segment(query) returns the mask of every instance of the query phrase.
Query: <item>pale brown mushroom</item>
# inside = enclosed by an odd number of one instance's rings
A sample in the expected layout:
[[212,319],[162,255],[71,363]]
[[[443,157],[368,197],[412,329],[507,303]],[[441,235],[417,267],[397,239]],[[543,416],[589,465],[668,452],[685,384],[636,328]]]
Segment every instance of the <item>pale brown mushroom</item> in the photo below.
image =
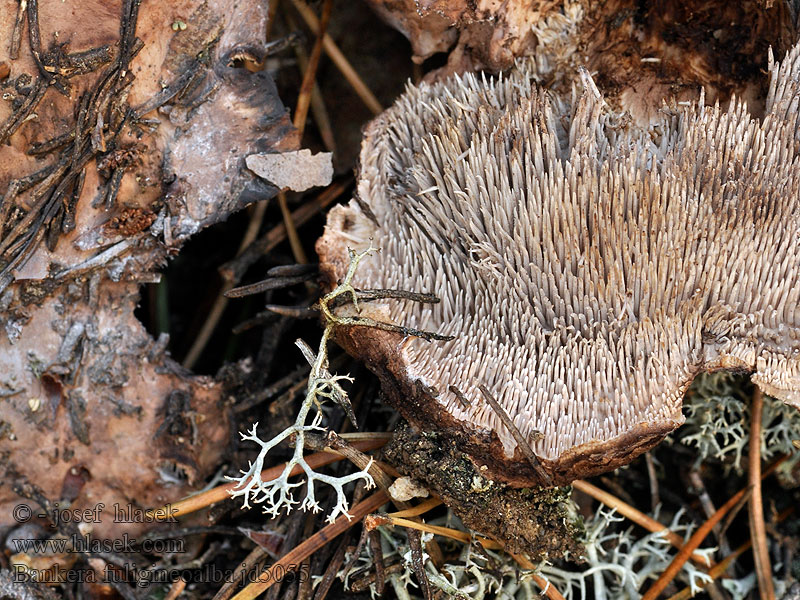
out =
[[[585,72],[583,93],[570,100],[537,88],[524,61],[498,79],[471,74],[432,85],[413,87],[366,129],[356,199],[330,212],[325,234],[318,243],[323,272],[334,282],[345,272],[348,246],[358,251],[372,244],[381,250],[363,261],[353,284],[361,288],[396,288],[437,293],[442,302],[431,306],[396,300],[361,305],[362,313],[372,318],[457,337],[451,342],[434,342],[361,327],[340,331],[340,342],[377,372],[392,403],[416,426],[454,437],[488,477],[519,485],[542,483],[562,484],[628,463],[682,423],[682,395],[698,372],[722,369],[746,370],[764,391],[800,408],[800,82],[800,47],[795,47],[780,65],[769,60],[770,83],[764,118],[754,118],[737,99],[725,110],[698,102],[663,108],[653,126],[643,129],[608,108]],[[478,388],[483,385],[496,398],[535,455],[532,462]]]

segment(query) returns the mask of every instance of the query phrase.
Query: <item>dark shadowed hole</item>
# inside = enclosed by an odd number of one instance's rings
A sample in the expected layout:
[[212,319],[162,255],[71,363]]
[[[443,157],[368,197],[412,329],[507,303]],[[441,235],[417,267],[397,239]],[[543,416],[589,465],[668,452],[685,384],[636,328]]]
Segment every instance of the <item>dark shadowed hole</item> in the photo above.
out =
[[[226,222],[214,225],[193,236],[161,272],[161,283],[145,285],[142,289],[140,302],[135,314],[154,338],[163,333],[170,334],[168,348],[173,359],[182,362],[208,317],[224,283],[217,269],[235,256],[249,221],[249,212],[245,210],[231,216]],[[258,356],[268,332],[264,326],[254,326],[233,334],[234,327],[262,313],[267,302],[284,305],[296,305],[309,300],[309,290],[302,284],[274,291],[270,295],[260,294],[229,300],[224,312],[198,361],[193,368],[196,373],[214,375],[224,364],[245,358]],[[281,344],[286,350],[278,353],[269,369],[278,373],[295,368],[303,358],[293,345],[294,338],[302,337],[314,346],[321,332],[317,320],[311,319],[289,324]],[[288,242],[284,242],[250,268],[240,285],[262,280],[270,267],[294,262]],[[322,234],[323,216],[319,215],[302,227],[304,248],[308,257],[314,258],[314,242]],[[276,201],[270,200],[261,235],[281,222],[281,215]]]

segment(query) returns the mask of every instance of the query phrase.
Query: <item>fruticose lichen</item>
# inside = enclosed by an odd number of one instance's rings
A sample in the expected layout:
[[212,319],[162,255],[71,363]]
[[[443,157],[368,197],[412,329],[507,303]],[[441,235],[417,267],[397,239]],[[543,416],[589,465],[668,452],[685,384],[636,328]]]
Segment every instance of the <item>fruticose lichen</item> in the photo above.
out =
[[[674,439],[685,445],[696,449],[696,465],[710,460],[721,462],[727,471],[733,470],[740,475],[746,466],[746,455],[750,439],[750,398],[752,386],[741,376],[729,373],[720,372],[699,376],[692,385],[684,402],[685,425],[673,435]],[[783,455],[791,456],[778,467],[778,475],[785,486],[795,487],[800,484],[794,472],[800,459],[800,454],[792,442],[800,437],[800,412],[781,401],[765,395],[762,414],[763,432],[761,439],[760,455],[764,461],[774,460]]]
[[[296,343],[311,366],[305,397],[298,412],[295,423],[266,442],[257,436],[257,422],[248,433],[241,433],[242,440],[254,442],[260,446],[259,454],[240,477],[227,477],[238,485],[231,491],[232,498],[243,497],[243,507],[248,508],[251,502],[255,504],[264,504],[264,512],[275,518],[283,510],[290,511],[299,503],[301,509],[318,512],[320,507],[315,494],[315,482],[324,483],[336,491],[336,503],[326,519],[332,523],[340,514],[349,517],[348,510],[349,506],[343,486],[358,480],[363,480],[369,488],[375,485],[368,466],[364,469],[342,477],[327,475],[313,470],[304,459],[306,434],[313,432],[324,432],[322,404],[327,400],[349,407],[348,395],[340,382],[353,380],[348,376],[330,374],[328,370],[327,346],[334,329],[340,321],[331,315],[328,305],[341,296],[351,296],[352,302],[357,303],[357,294],[350,284],[360,260],[372,250],[368,249],[360,254],[351,254],[351,262],[346,276],[336,288],[320,300],[321,313],[328,319],[316,354],[300,339]],[[292,438],[295,446],[293,455],[277,478],[265,481],[261,477],[265,461],[270,451],[279,444]],[[290,482],[291,471],[297,466],[301,467],[307,480]],[[305,484],[306,494],[302,502],[295,498],[293,490]],[[309,424],[308,420],[312,407],[317,409]]]

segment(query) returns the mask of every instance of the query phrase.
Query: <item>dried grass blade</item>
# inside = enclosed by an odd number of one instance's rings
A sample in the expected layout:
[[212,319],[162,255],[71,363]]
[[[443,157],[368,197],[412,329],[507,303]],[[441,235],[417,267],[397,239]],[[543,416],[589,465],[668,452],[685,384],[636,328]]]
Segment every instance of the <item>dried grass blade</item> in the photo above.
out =
[[748,515],[753,549],[754,561],[760,597],[765,600],[774,600],[775,594],[770,561],[768,551],[761,488],[761,456],[760,452],[762,423],[763,395],[760,389],[756,385],[752,400],[749,449],[748,482],[752,491],[748,505]]

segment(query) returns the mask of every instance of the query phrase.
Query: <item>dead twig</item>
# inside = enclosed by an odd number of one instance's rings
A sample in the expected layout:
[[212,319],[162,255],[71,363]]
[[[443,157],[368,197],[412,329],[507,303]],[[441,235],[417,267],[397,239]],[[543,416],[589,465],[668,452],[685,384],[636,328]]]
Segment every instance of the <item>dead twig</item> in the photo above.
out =
[[679,551],[674,559],[657,580],[643,596],[641,600],[656,600],[663,590],[669,585],[688,559],[690,558],[692,553],[712,530],[715,524],[719,522],[736,504],[741,498],[750,493],[750,487],[740,491],[729,499],[712,517],[702,524]]
[[342,539],[327,568],[320,582],[315,591],[314,600],[324,600],[329,592],[339,570],[344,562],[345,557],[349,541],[349,534]]
[[422,591],[424,600],[432,600],[432,593],[431,586],[424,568],[424,564],[423,551],[420,531],[412,530],[407,531],[407,537],[411,554],[411,560],[412,568]]
[[[252,219],[243,240],[236,258],[220,267],[220,274],[226,282],[216,299],[190,349],[183,360],[183,365],[188,368],[192,367],[202,354],[227,306],[228,299],[223,295],[235,286],[251,265],[286,239],[287,231],[285,223],[277,225],[261,238],[255,239],[265,210],[265,202],[256,207],[257,218]],[[332,203],[346,190],[350,183],[350,178],[340,182],[334,183],[314,198],[310,200],[293,212],[291,221],[297,226],[301,226],[312,217]]]
[[504,409],[488,389],[482,383],[477,386],[486,400],[511,434],[526,457],[529,463],[536,473],[538,478],[546,485],[550,485],[552,481],[550,476],[541,465],[539,459],[535,454],[530,446]]
[[219,590],[211,600],[228,600],[234,593],[238,582],[243,580],[244,576],[258,565],[267,555],[266,551],[261,546],[256,546],[247,556],[242,562],[241,565],[234,574]]
[[285,193],[281,190],[277,195],[279,205],[292,252],[295,259],[298,263],[305,264],[309,262],[301,243],[293,217],[289,209]]
[[9,52],[9,56],[12,60],[16,60],[19,55],[19,50],[21,42],[22,33],[27,7],[27,0],[19,0],[19,4],[12,33]]
[[[299,94],[293,123],[301,140],[304,132],[318,65],[322,50],[323,41],[332,10],[332,0],[325,0],[322,10],[322,18],[316,31],[317,36],[307,68],[304,74]],[[291,213],[289,209],[285,193],[281,190],[278,194],[278,201],[292,251],[296,261],[302,264],[308,263],[308,259],[303,248]]]
[[186,586],[186,580],[179,578],[171,585],[169,590],[166,596],[164,596],[164,600],[176,600],[184,590]]
[[367,541],[373,557],[373,562],[375,573],[375,591],[379,598],[383,594],[385,583],[385,573],[384,558],[380,541],[380,533],[376,530],[371,530],[367,532]]
[[542,590],[542,594],[550,600],[565,600],[558,590],[548,581],[539,575],[534,573],[531,577],[535,584]]
[[[442,536],[468,544],[473,543],[478,547],[487,549],[502,550],[503,548],[497,541],[486,538],[474,537],[466,532],[451,528],[421,523],[389,514],[375,514],[365,517],[365,529],[372,529],[385,525],[394,525]],[[543,591],[544,595],[553,600],[564,600],[558,590],[542,577],[534,573],[531,578]],[[538,567],[522,555],[509,553],[522,568],[533,571]]]
[[233,600],[252,600],[269,588],[284,574],[297,566],[307,557],[351,527],[359,523],[362,518],[378,508],[389,500],[388,496],[384,490],[380,490],[352,507],[350,516],[340,516],[332,523],[326,526],[304,542],[297,546],[277,561],[255,581],[251,583],[234,597]]
[[[747,487],[734,494],[714,515],[701,525],[680,550],[672,562],[641,599],[644,600],[655,600],[674,578],[692,553],[712,530],[714,526],[741,502],[749,497],[752,487]],[[773,472],[782,463],[787,459],[789,455],[785,455],[771,464],[761,475],[760,479],[763,479]]]
[[[335,139],[331,122],[324,98],[320,90],[318,83],[315,82],[311,91],[310,109],[319,134],[325,148],[329,152],[337,154]],[[307,72],[308,66],[308,57],[304,47],[295,44],[294,48],[298,63],[303,73]],[[292,30],[298,28],[293,24],[294,20],[287,14],[287,22]]]
[[[713,581],[719,578],[731,567],[735,560],[747,551],[752,545],[752,539],[739,546],[735,551],[728,555],[716,565],[707,572]],[[668,600],[687,600],[697,594],[690,585],[669,598]],[[789,507],[778,515],[775,522],[781,522],[790,516],[794,511],[796,507]],[[695,584],[701,589],[707,588],[710,584],[702,581]]]
[[[365,105],[376,115],[383,113],[383,107],[346,58],[330,36],[326,33],[323,38],[323,47],[325,51]],[[292,0],[292,4],[311,30],[316,34],[320,31],[320,24],[312,9],[302,0]]]
[[[696,469],[691,469],[688,475],[692,486],[697,490],[698,498],[702,507],[706,518],[710,518],[717,510],[705,486],[705,484],[700,474]],[[713,529],[714,534],[720,544],[721,551],[725,554],[730,554],[731,550],[726,538],[721,524],[717,524]],[[737,512],[735,508],[729,515],[733,515]]]
[[316,38],[302,81],[296,107],[293,123],[299,132],[299,137],[302,138],[306,123],[317,72],[323,48],[323,39],[326,34],[332,11],[332,0],[325,0],[322,7],[321,17],[315,32]]
[[650,487],[651,497],[651,510],[655,512],[660,503],[659,487],[658,480],[653,457],[651,451],[644,454]]
[[302,275],[290,277],[274,277],[251,284],[234,288],[226,291],[224,295],[228,298],[238,298],[265,292],[270,290],[283,288],[308,281],[314,278],[313,274],[311,275]]
[[438,497],[434,497],[423,502],[415,506],[386,515],[388,516],[398,518],[408,518],[418,516],[425,513],[442,504],[442,500]]
[[[275,227],[262,237],[252,243],[234,259],[220,267],[220,273],[224,280],[231,283],[231,287],[237,283],[251,265],[286,239],[287,234],[285,225],[281,223]],[[292,220],[296,226],[301,226],[312,217],[326,208],[341,196],[348,188],[353,179],[349,177],[341,181],[335,182],[316,196],[292,212]]]
[[[652,518],[610,493],[582,480],[577,480],[572,483],[573,488],[588,495],[616,511],[636,524],[653,533],[662,533],[669,543],[674,547],[680,549],[684,546],[684,539],[661,523]],[[692,554],[691,558],[697,565],[709,566],[707,558],[699,554]]]
[[[228,281],[220,291],[208,315],[182,363],[185,367],[191,369],[197,362],[215,329],[227,305],[228,299],[225,294],[233,287],[234,283]],[[267,201],[256,204],[238,249],[237,256],[253,243],[263,222],[267,206]]]

